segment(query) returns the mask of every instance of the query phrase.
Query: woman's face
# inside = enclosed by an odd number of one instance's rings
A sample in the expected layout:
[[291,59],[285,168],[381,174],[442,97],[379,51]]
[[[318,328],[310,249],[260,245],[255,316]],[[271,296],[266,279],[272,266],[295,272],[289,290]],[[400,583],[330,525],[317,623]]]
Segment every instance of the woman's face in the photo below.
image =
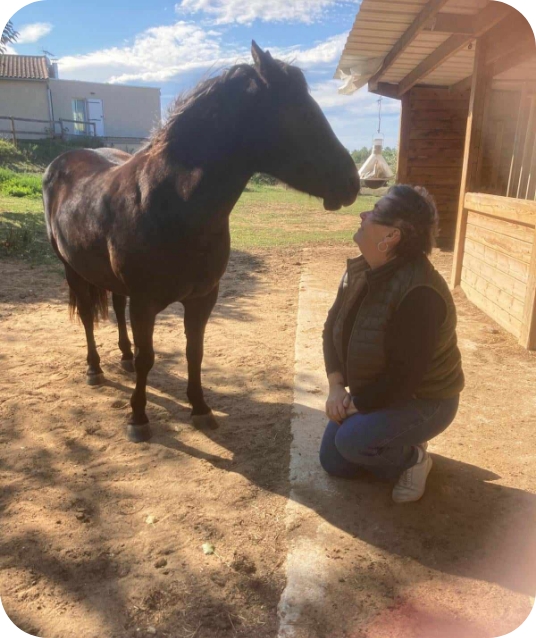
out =
[[[397,244],[400,238],[400,230],[394,226],[378,223],[385,216],[391,204],[390,196],[386,195],[379,200],[372,210],[361,213],[361,226],[355,234],[353,238],[354,242],[358,245],[364,257],[370,263],[369,258],[373,259],[382,254],[387,256]],[[378,250],[379,243],[382,250]]]

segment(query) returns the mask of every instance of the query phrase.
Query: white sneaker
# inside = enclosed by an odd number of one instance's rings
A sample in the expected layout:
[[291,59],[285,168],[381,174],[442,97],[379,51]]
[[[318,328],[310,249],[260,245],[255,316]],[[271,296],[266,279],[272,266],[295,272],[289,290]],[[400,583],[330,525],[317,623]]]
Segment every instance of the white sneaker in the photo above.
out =
[[392,495],[394,501],[398,503],[411,502],[418,501],[423,495],[425,491],[427,478],[433,464],[432,459],[426,451],[426,445],[419,446],[423,452],[423,457],[421,461],[403,472],[393,490]]

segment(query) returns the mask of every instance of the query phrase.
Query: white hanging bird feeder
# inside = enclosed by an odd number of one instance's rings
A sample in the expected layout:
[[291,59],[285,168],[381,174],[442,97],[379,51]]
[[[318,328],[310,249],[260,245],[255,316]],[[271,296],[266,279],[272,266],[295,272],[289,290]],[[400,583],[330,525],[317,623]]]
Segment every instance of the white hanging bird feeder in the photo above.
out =
[[359,175],[362,182],[367,188],[376,189],[385,186],[394,175],[382,154],[384,138],[380,131],[381,125],[381,97],[379,101],[379,126],[378,131],[373,140],[373,146],[371,154],[359,170]]

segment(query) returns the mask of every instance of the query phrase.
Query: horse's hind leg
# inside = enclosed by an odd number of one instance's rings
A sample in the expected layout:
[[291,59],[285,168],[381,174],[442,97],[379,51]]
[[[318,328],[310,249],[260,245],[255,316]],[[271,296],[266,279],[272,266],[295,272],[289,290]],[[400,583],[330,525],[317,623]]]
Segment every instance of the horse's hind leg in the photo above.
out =
[[[100,291],[90,284],[73,270],[68,264],[65,264],[66,277],[71,293],[70,305],[72,311],[77,310],[85,330],[87,345],[87,383],[90,385],[101,385],[104,381],[104,375],[100,365],[100,357],[98,353],[94,337],[94,321],[97,314],[98,304],[104,304],[106,293],[105,291]],[[103,314],[105,314],[105,309],[101,308]]]
[[146,441],[152,436],[145,410],[146,406],[146,386],[148,375],[154,363],[153,335],[156,315],[156,311],[146,302],[132,297],[130,303],[130,317],[136,351],[134,363],[136,374],[136,385],[131,400],[132,414],[127,430],[127,435],[130,441],[135,442]]
[[210,408],[205,401],[201,380],[201,369],[204,350],[204,340],[205,328],[218,296],[218,286],[210,294],[204,297],[184,301],[184,323],[187,343],[186,348],[186,353],[188,365],[188,376],[187,395],[192,407],[191,415],[193,424],[198,428],[202,429],[209,428],[213,429],[219,427]]
[[121,365],[127,372],[135,372],[134,363],[134,358],[128,333],[125,314],[127,300],[124,296],[113,293],[112,298],[113,306],[117,321],[119,337],[118,345],[122,353]]

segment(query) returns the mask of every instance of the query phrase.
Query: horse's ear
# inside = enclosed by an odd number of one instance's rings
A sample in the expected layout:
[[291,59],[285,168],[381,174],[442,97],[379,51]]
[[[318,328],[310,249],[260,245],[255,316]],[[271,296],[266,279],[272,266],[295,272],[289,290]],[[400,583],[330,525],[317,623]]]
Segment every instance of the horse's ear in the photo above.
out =
[[277,77],[281,75],[281,69],[272,57],[269,51],[263,51],[253,39],[252,42],[251,53],[257,70],[262,79],[268,84],[276,80]]

